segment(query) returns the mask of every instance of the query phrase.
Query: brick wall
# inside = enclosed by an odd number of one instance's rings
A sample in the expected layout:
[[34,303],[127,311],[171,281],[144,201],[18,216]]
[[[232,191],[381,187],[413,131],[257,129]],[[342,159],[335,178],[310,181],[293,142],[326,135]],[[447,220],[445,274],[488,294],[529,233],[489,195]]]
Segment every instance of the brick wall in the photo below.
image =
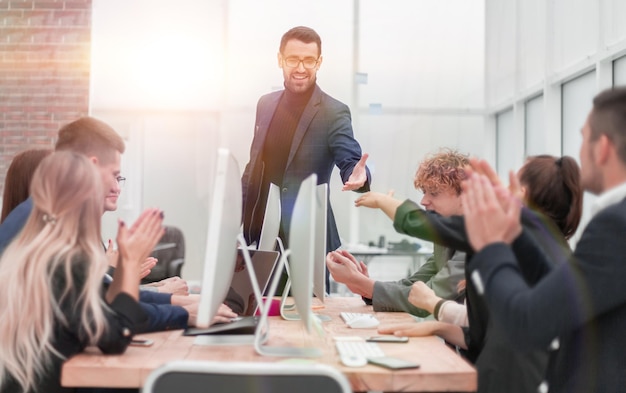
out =
[[64,124],[88,113],[91,27],[91,0],[0,0],[0,196],[2,192],[6,171],[14,155],[23,150],[35,147],[52,147],[59,127]]

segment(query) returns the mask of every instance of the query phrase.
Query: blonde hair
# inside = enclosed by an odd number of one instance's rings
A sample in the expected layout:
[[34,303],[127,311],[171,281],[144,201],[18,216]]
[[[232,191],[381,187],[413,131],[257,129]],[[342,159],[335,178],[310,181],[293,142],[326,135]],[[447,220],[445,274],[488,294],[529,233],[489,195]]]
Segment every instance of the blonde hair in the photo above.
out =
[[63,311],[79,315],[79,339],[86,339],[94,345],[106,329],[105,311],[107,307],[101,295],[102,279],[107,267],[106,258],[102,250],[100,232],[100,220],[103,209],[102,186],[95,165],[84,156],[73,152],[56,152],[44,159],[34,173],[31,190],[33,209],[22,231],[8,247],[0,260],[0,276],[3,280],[0,290],[0,386],[6,384],[8,378],[13,378],[26,392],[34,387],[41,376],[50,371],[54,357],[64,357],[54,348],[56,326],[70,328],[71,322]]
[[427,156],[420,164],[415,174],[414,183],[415,188],[425,192],[438,193],[445,190],[453,190],[459,196],[461,192],[461,182],[467,178],[466,168],[469,164],[469,157],[460,153],[454,149],[443,148],[438,153]]

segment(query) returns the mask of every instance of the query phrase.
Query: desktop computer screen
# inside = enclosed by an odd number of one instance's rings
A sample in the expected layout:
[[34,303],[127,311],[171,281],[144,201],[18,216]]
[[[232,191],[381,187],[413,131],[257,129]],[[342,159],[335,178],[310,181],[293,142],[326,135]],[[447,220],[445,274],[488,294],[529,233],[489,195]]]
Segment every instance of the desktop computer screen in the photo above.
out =
[[291,293],[301,320],[308,331],[312,331],[312,322],[313,314],[311,308],[312,302],[314,271],[317,217],[317,197],[316,192],[317,176],[313,173],[302,182],[295,202],[291,221],[289,237],[289,248],[291,253],[288,259],[288,263],[291,285]]
[[325,183],[317,185],[315,194],[316,208],[315,219],[316,217],[314,251],[313,272],[313,294],[323,303],[326,290],[325,286],[326,282],[326,267],[325,260],[326,256],[327,234],[327,216],[328,194],[328,184]]
[[257,249],[264,251],[274,251],[276,246],[276,239],[279,234],[281,219],[281,209],[280,190],[278,186],[272,183],[271,183],[269,188],[265,211],[264,218],[261,230],[259,242]]
[[208,214],[208,227],[201,294],[196,326],[200,328],[207,328],[227,295],[235,269],[238,238],[240,231],[242,208],[242,190],[238,163],[228,149],[219,148],[214,183],[212,189],[213,195]]

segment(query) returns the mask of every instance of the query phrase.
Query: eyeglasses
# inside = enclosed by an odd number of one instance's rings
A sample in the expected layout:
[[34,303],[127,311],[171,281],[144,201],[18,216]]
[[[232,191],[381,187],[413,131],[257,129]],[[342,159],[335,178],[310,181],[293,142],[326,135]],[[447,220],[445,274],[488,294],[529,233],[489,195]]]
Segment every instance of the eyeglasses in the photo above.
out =
[[291,68],[296,68],[298,67],[300,63],[302,63],[305,69],[311,69],[315,68],[318,63],[319,59],[320,58],[315,58],[309,57],[304,59],[300,59],[295,57],[288,57],[283,60],[284,65]]
[[117,184],[121,187],[123,187],[125,183],[126,179],[126,178],[121,176],[117,176],[116,179]]

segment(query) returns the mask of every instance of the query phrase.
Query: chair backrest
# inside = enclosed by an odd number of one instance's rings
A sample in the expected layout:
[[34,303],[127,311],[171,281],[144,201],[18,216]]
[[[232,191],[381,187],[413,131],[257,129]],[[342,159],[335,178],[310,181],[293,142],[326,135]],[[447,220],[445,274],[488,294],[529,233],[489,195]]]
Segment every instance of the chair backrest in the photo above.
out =
[[233,392],[242,393],[352,393],[351,387],[346,377],[337,370],[330,366],[316,363],[254,362],[173,361],[153,371],[148,377],[142,389],[142,393],[194,393],[208,391],[212,393],[229,393]]
[[151,273],[142,280],[143,284],[162,280],[169,277],[180,276],[182,267],[184,263],[185,251],[185,242],[183,233],[179,228],[172,226],[165,226],[165,232],[159,242],[150,256],[157,258],[157,265],[152,269]]

